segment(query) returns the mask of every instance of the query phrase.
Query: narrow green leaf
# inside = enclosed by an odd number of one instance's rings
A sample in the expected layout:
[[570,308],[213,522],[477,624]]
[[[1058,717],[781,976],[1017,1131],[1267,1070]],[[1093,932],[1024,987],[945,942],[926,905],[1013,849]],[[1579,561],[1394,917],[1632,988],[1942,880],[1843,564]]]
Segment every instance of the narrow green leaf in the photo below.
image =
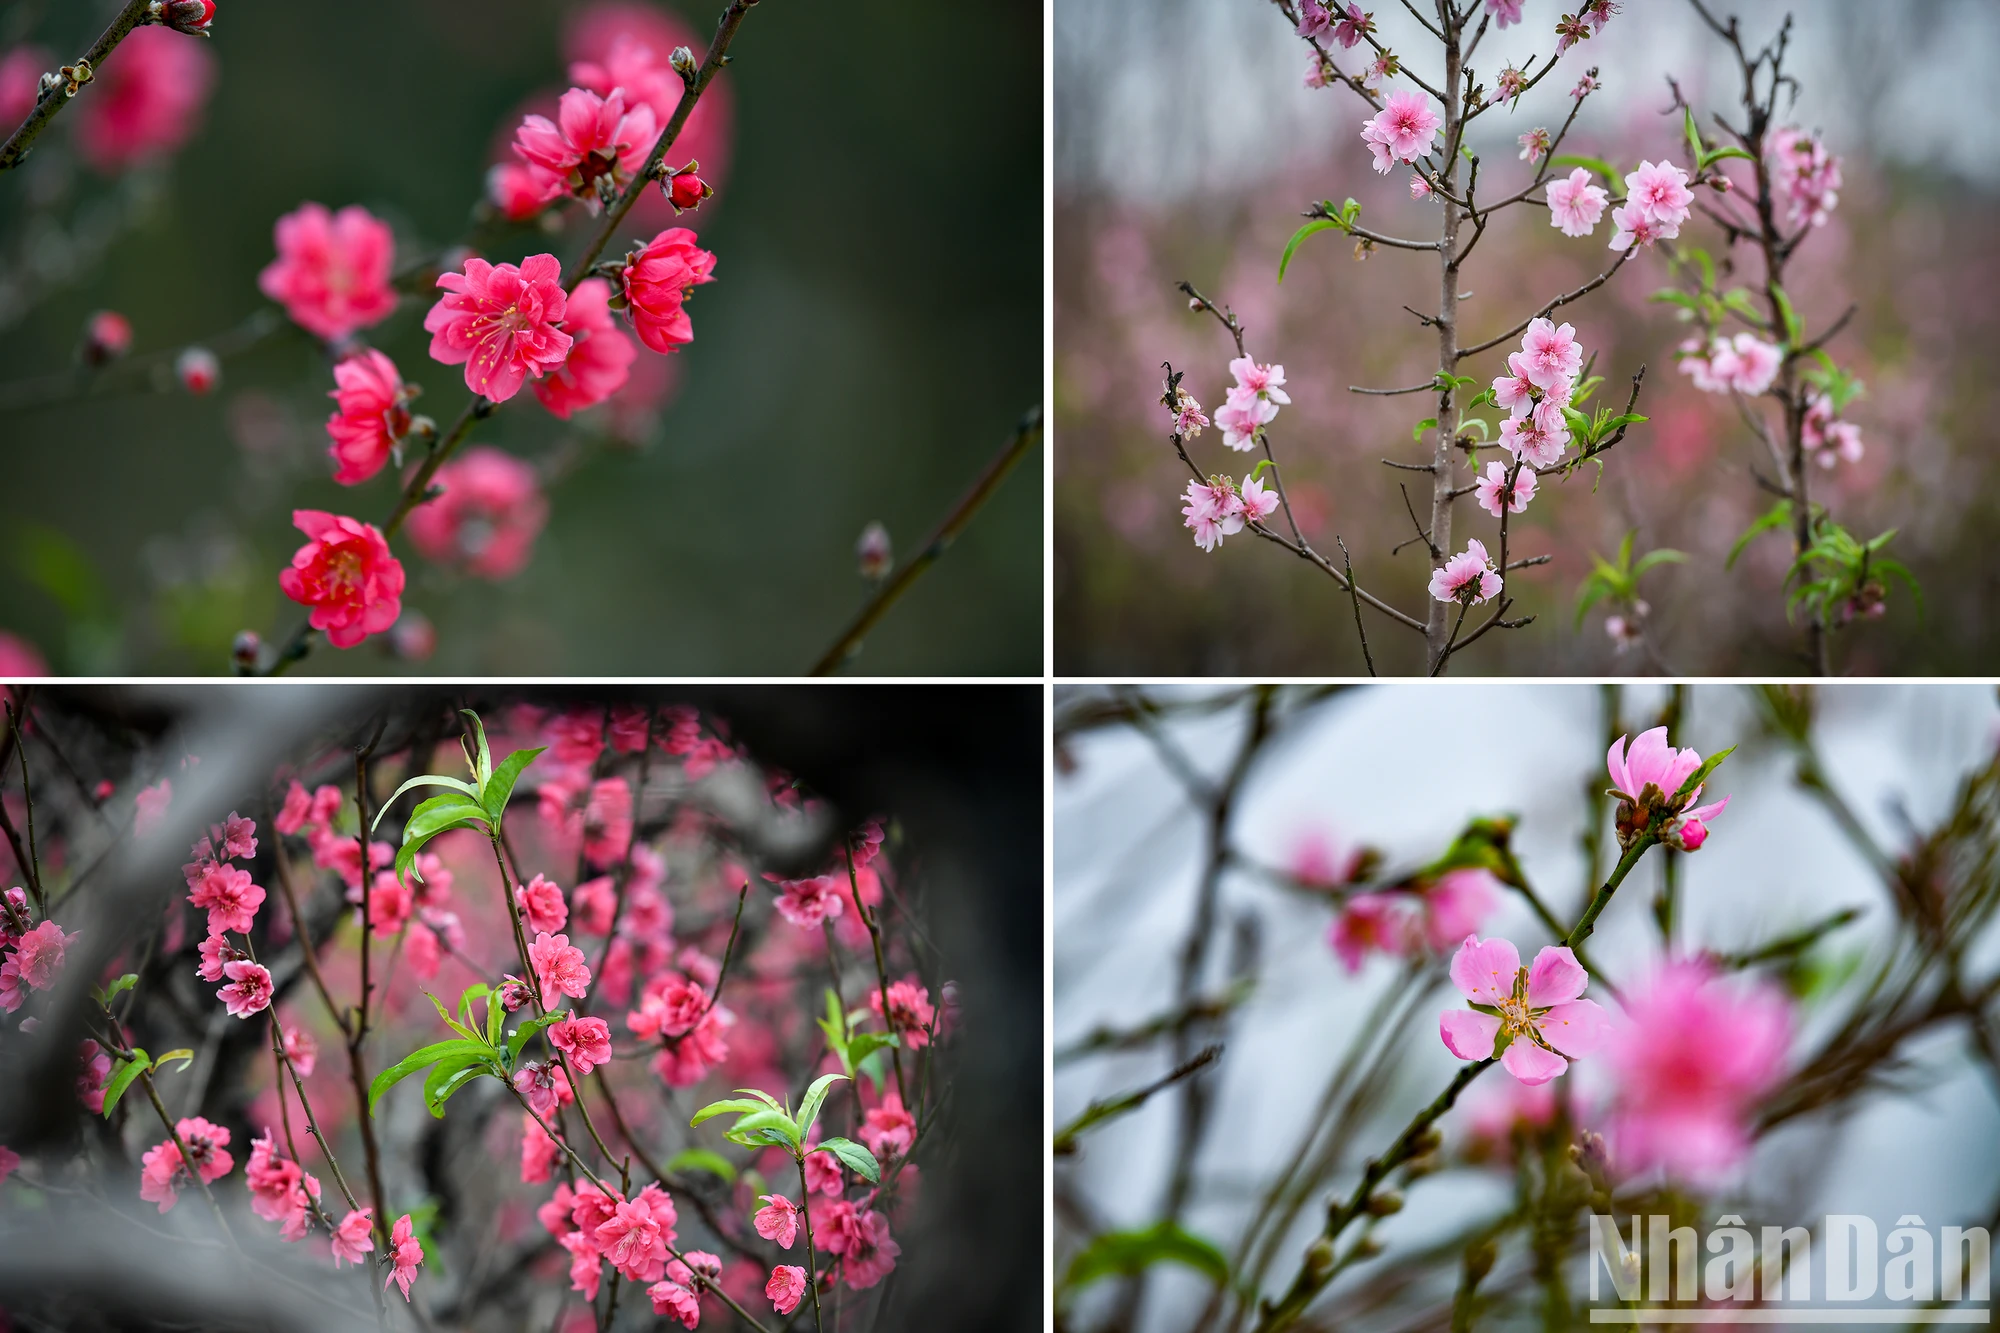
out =
[[477,1043],[481,1042],[480,1034],[466,1023],[462,1022],[443,1006],[441,1001],[428,991],[424,991],[426,998],[431,1002],[441,1018],[452,1030],[460,1034],[465,1040]]
[[848,1054],[857,1065],[879,1050],[900,1046],[900,1042],[896,1035],[870,1032],[857,1033],[849,1044]]
[[826,1138],[814,1151],[824,1151],[833,1155],[844,1165],[872,1184],[879,1183],[880,1172],[878,1163],[872,1152],[865,1146],[843,1137]]
[[570,1010],[559,1010],[522,1023],[509,1038],[507,1044],[507,1065],[510,1070],[514,1068],[527,1041],[537,1033],[569,1016]]
[[381,1095],[402,1079],[445,1058],[464,1055],[474,1055],[484,1058],[490,1056],[491,1050],[481,1042],[464,1040],[448,1040],[420,1048],[378,1075],[370,1085],[369,1108],[371,1116]]
[[1245,480],[1254,480],[1260,477],[1266,468],[1275,468],[1274,460],[1267,458],[1258,461],[1248,476]]
[[732,1113],[748,1114],[769,1110],[763,1103],[746,1099],[734,1098],[711,1103],[696,1111],[690,1122],[691,1127],[698,1126],[708,1120],[720,1115]]
[[370,828],[371,834],[399,797],[411,789],[423,786],[437,786],[449,788],[461,792],[476,805],[478,801],[478,792],[474,787],[460,780],[439,775],[424,775],[406,780],[378,810]]
[[668,1159],[665,1164],[666,1171],[701,1170],[719,1177],[727,1184],[733,1185],[739,1175],[735,1166],[719,1154],[704,1148],[687,1148]]
[[1431,417],[1424,419],[1417,424],[1412,433],[1413,441],[1420,441],[1426,432],[1436,428],[1438,424],[1437,418]]
[[138,979],[137,974],[127,973],[114,980],[109,986],[102,989],[98,996],[101,1003],[107,1004],[120,993],[135,986]]
[[1688,557],[1685,553],[1668,548],[1662,548],[1649,552],[1638,560],[1633,570],[1633,576],[1635,580],[1649,570],[1663,564],[1685,563]]
[[476,761],[474,768],[476,783],[481,791],[473,793],[479,799],[493,772],[489,748],[482,721],[472,709],[460,709],[461,714],[470,720],[476,739]]
[[1291,260],[1299,245],[1309,236],[1328,229],[1339,229],[1345,231],[1346,227],[1338,220],[1330,218],[1316,218],[1308,221],[1297,230],[1286,244],[1281,258],[1278,282],[1283,282]]
[[155,1057],[152,1061],[152,1068],[156,1071],[164,1070],[168,1062],[177,1060],[181,1062],[180,1072],[184,1072],[194,1062],[195,1052],[188,1048],[180,1048]]
[[1684,129],[1691,156],[1698,164],[1702,161],[1704,153],[1702,138],[1693,115],[1691,107],[1684,107]]
[[800,1105],[797,1121],[803,1136],[809,1136],[825,1099],[834,1083],[850,1077],[845,1074],[826,1074],[815,1080],[809,1087]]
[[1138,1275],[1155,1264],[1170,1263],[1192,1268],[1220,1287],[1228,1282],[1228,1261],[1218,1248],[1171,1222],[1162,1222],[1148,1229],[1100,1234],[1073,1259],[1061,1285],[1067,1294],[1109,1276]]
[[150,1068],[150,1058],[142,1048],[134,1048],[135,1059],[120,1061],[107,1085],[101,1114],[108,1120],[119,1101],[130,1086],[139,1076]]
[[1709,757],[1681,784],[1674,797],[1677,803],[1686,800],[1695,790],[1703,785],[1711,773],[1727,758],[1734,752],[1735,746],[1731,746]]
[[1769,510],[1753,522],[1735,542],[1725,562],[1725,569],[1730,569],[1748,546],[1759,536],[1766,532],[1789,525],[1791,518],[1789,501],[1780,500]]
[[1794,347],[1798,346],[1803,340],[1802,326],[1798,315],[1790,299],[1781,287],[1773,285],[1771,291],[1783,323],[1787,342]]
[[795,1149],[802,1143],[804,1135],[792,1117],[782,1110],[763,1108],[758,1111],[744,1116],[726,1132],[725,1136],[736,1142],[749,1144],[762,1143],[783,1143]]
[[502,760],[484,787],[483,805],[490,822],[497,827],[501,822],[520,773],[547,747],[537,747],[533,749],[515,751]]
[[1617,184],[1621,175],[1613,164],[1602,159],[1579,155],[1564,154],[1551,158],[1551,166],[1574,167],[1581,166],[1603,177],[1607,183]]
[[489,1051],[480,1054],[454,1056],[439,1061],[426,1080],[423,1091],[425,1106],[435,1118],[443,1118],[445,1103],[459,1090],[478,1077],[497,1073],[493,1068]]
[[1738,158],[1755,161],[1754,157],[1746,150],[1737,146],[1727,146],[1704,153],[1699,166],[1704,170],[1718,162],[1733,158]]

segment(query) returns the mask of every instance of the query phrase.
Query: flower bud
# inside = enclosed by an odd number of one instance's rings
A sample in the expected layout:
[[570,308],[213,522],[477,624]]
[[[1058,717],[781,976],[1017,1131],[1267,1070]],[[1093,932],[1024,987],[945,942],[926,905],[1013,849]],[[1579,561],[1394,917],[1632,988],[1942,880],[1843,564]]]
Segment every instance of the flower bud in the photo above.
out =
[[153,0],[150,11],[154,21],[189,35],[208,36],[216,8],[215,0]]
[[663,190],[677,213],[694,210],[714,193],[713,189],[699,176],[691,165],[688,169],[672,176],[668,182],[663,183]]
[[1351,1252],[1352,1258],[1357,1260],[1371,1258],[1382,1253],[1385,1247],[1383,1242],[1378,1238],[1372,1235],[1365,1235],[1357,1241]]
[[674,72],[682,77],[684,81],[692,79],[698,70],[698,64],[689,47],[684,45],[675,48],[670,55],[670,66]]
[[1497,1245],[1489,1238],[1475,1243],[1466,1249],[1464,1259],[1465,1286],[1469,1287],[1476,1286],[1491,1270],[1497,1258]]
[[1305,1266],[1308,1273],[1316,1280],[1323,1278],[1332,1268],[1334,1261],[1334,1251],[1331,1243],[1322,1236],[1314,1242],[1305,1254]]
[[860,534],[856,548],[861,576],[872,581],[878,581],[888,574],[894,563],[890,536],[884,525],[878,521],[871,521]]
[[260,635],[254,630],[246,629],[239,632],[232,645],[232,660],[239,671],[246,673],[254,671],[260,665],[262,653],[262,643]]
[[1393,1190],[1388,1190],[1371,1196],[1367,1201],[1366,1210],[1374,1217],[1385,1217],[1401,1211],[1404,1205],[1404,1199],[1401,1193]]
[[529,993],[524,982],[510,974],[504,980],[498,992],[504,1010],[511,1013],[518,1010],[528,1003]]
[[688,1268],[697,1275],[712,1282],[720,1279],[722,1269],[721,1260],[716,1256],[705,1252],[693,1251],[685,1254],[683,1258]]
[[186,349],[176,361],[176,374],[184,388],[194,396],[203,396],[213,391],[219,384],[221,369],[218,358],[208,349],[199,346]]
[[84,363],[94,368],[103,366],[122,357],[129,351],[132,340],[132,327],[125,317],[115,311],[101,311],[92,315],[86,324],[85,337],[81,352]]

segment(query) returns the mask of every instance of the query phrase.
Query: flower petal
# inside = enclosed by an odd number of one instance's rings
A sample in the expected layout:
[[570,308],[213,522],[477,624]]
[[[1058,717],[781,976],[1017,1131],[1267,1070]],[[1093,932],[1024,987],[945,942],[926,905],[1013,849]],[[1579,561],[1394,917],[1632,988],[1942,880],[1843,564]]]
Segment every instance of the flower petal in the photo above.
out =
[[1587,998],[1553,1006],[1536,1024],[1537,1030],[1547,1043],[1572,1058],[1590,1055],[1597,1049],[1609,1032],[1610,1024],[1609,1015],[1598,1005]]
[[1569,948],[1562,946],[1547,946],[1538,953],[1530,969],[1527,997],[1531,1008],[1546,1008],[1577,999],[1587,988],[1588,976]]
[[1520,965],[1518,952],[1511,943],[1503,939],[1480,940],[1474,935],[1467,935],[1449,966],[1451,979],[1465,995],[1476,1002],[1494,1005],[1511,998]]
[[1562,1057],[1544,1049],[1525,1039],[1518,1039],[1510,1043],[1501,1057],[1501,1064],[1522,1083],[1531,1086],[1546,1083],[1565,1072],[1568,1066]]
[[1440,1020],[1440,1033],[1444,1044],[1459,1058],[1467,1060],[1483,1060],[1491,1057],[1501,1021],[1497,1016],[1483,1014],[1470,1009],[1455,1008],[1444,1011]]

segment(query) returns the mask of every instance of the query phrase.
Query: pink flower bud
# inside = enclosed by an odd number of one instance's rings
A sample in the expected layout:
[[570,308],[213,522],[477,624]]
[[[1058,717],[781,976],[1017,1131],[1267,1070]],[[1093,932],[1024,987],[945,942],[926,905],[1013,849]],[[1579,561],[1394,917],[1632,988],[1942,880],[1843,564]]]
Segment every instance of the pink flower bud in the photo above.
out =
[[865,527],[857,542],[857,555],[862,576],[872,581],[882,579],[890,570],[893,563],[891,539],[884,525],[874,520]]
[[131,324],[124,316],[113,311],[100,311],[90,317],[86,327],[82,356],[85,363],[93,367],[100,367],[125,355],[130,349],[133,334]]
[[239,670],[246,672],[254,671],[261,662],[262,644],[261,637],[256,631],[247,629],[240,632],[235,638],[232,648],[232,658]]
[[221,369],[218,358],[206,348],[190,347],[181,354],[176,364],[176,373],[184,388],[194,396],[203,396],[213,391],[219,384]]
[[510,974],[504,981],[498,992],[503,1008],[508,1012],[515,1012],[528,1003],[529,994],[524,982]]
[[153,13],[156,20],[177,31],[190,35],[207,36],[216,10],[215,0],[154,0]]

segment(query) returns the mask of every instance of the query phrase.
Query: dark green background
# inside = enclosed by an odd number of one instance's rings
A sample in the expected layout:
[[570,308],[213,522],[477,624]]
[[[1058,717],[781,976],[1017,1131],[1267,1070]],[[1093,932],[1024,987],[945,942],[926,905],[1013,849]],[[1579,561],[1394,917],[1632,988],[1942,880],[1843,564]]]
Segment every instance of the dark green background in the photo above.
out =
[[[734,146],[724,192],[692,219],[719,272],[691,305],[697,339],[678,358],[683,385],[648,451],[597,457],[551,490],[552,515],[528,570],[503,585],[441,576],[399,539],[414,605],[437,622],[439,650],[420,668],[369,646],[315,652],[302,671],[529,674],[799,673],[821,652],[865,598],[852,544],[867,520],[886,521],[903,556],[912,552],[1041,393],[1040,7],[1031,3],[941,4],[893,0],[766,0],[749,14],[733,48]],[[132,317],[140,354],[211,336],[259,307],[255,275],[272,258],[271,223],[304,200],[362,204],[396,225],[400,259],[463,235],[497,134],[532,91],[567,85],[559,33],[574,4],[527,0],[415,0],[402,4],[222,0],[213,43],[220,75],[201,133],[166,167],[158,202],[77,280],[55,287],[0,338],[0,381],[65,368],[87,312],[109,305]],[[300,543],[289,510],[321,506],[379,522],[392,502],[387,473],[356,489],[332,485],[323,458],[328,368],[309,338],[287,337],[229,365],[223,391],[205,400],[155,392],[1,416],[0,625],[39,644],[59,673],[218,671],[238,627],[281,638],[301,614],[276,591],[276,571]],[[1031,457],[876,634],[850,671],[1038,674],[1041,660],[1041,465]],[[260,480],[224,424],[234,395],[251,388],[278,396],[298,418],[307,465]],[[0,178],[0,263],[23,263],[34,191],[59,190],[69,148],[60,120],[26,170]],[[420,407],[447,422],[466,399],[460,372],[428,361],[418,300],[369,335],[428,391]],[[533,459],[562,428],[525,393],[473,437]],[[65,1],[34,6],[31,36],[56,51],[81,50],[113,6]],[[581,223],[551,244],[515,231],[485,247],[493,260],[580,247]],[[65,225],[118,187],[80,170],[52,217]],[[712,1],[673,7],[706,35],[720,8]]]

